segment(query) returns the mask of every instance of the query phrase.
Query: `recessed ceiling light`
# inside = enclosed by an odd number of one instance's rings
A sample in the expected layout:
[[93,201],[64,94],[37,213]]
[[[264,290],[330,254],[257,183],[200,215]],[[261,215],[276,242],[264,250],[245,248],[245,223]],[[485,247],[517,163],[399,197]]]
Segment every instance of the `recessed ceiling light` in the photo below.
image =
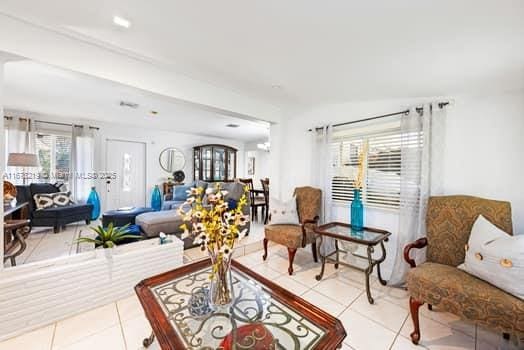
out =
[[113,22],[114,24],[125,28],[129,28],[131,26],[131,22],[128,20],[124,18],[118,16],[114,16],[113,18]]
[[237,124],[227,124],[226,127],[233,128],[237,128],[240,126]]
[[276,85],[271,85],[271,88],[279,90],[280,89],[282,89],[282,86],[280,85],[274,84]]

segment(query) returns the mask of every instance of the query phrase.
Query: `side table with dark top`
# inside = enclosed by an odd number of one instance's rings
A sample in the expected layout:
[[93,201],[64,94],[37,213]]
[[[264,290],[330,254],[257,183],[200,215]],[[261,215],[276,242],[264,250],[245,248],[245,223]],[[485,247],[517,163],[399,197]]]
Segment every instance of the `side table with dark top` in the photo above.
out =
[[[350,224],[333,222],[316,227],[314,231],[320,238],[320,242],[318,246],[318,250],[322,265],[320,274],[316,276],[316,280],[321,280],[323,276],[326,262],[333,263],[338,270],[339,264],[358,269],[365,272],[366,292],[369,303],[373,305],[374,301],[371,295],[369,279],[375,266],[377,267],[377,274],[379,282],[383,285],[386,285],[386,281],[382,279],[380,265],[386,259],[386,252],[384,242],[387,242],[391,233],[387,231],[373,228],[366,227],[361,230],[356,230],[352,228]],[[346,263],[339,260],[339,252],[350,253],[339,249],[338,240],[348,241],[353,243],[367,246],[367,255],[365,256],[350,252],[355,257],[367,260],[368,266],[364,269],[357,266]],[[335,250],[323,256],[321,248],[323,243],[327,237],[332,237],[335,241]],[[376,245],[380,245],[382,254],[380,258],[374,260],[373,255]],[[331,258],[334,254],[335,258]]]

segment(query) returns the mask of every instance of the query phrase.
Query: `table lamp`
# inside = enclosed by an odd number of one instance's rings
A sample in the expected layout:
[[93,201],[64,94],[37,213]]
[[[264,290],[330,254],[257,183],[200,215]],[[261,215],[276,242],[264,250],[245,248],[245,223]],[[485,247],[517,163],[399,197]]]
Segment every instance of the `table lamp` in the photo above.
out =
[[[7,166],[13,166],[20,167],[24,168],[24,173],[26,168],[35,167],[39,167],[38,159],[36,154],[28,153],[9,153],[8,157]],[[27,177],[23,176],[23,184],[26,185],[26,178]]]

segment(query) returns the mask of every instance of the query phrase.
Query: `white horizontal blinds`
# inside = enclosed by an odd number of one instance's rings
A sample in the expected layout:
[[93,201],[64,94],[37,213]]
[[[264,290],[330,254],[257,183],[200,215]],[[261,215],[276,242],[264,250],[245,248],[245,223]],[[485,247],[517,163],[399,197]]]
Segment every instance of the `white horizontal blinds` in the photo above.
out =
[[363,146],[365,140],[361,137],[357,137],[355,138],[345,138],[339,139],[332,143],[333,166],[334,168],[332,182],[332,201],[347,203],[353,200],[353,193],[358,165],[358,158]]
[[[417,193],[420,173],[419,164],[406,164],[402,159],[415,159],[411,157],[406,157],[407,152],[421,152],[423,143],[423,135],[417,132],[402,135],[400,128],[400,121],[395,121],[362,128],[342,131],[334,141],[332,145],[334,174],[332,181],[332,199],[337,202],[347,204],[353,200],[354,181],[358,170],[358,156],[366,143],[367,152],[364,156],[364,164],[365,168],[362,195],[363,201],[367,206],[397,209],[400,205],[401,180],[401,173],[409,182],[403,181],[403,186],[413,186],[408,193]],[[416,203],[418,196],[413,195],[413,197],[404,199],[409,203]]]
[[400,129],[395,129],[377,134],[368,136],[367,173],[365,183],[364,198],[367,205],[383,207],[390,207],[395,208],[399,206],[400,200],[400,184],[401,162],[401,138]]
[[423,149],[424,143],[424,133],[421,131],[410,132],[404,133],[401,140],[402,144],[402,164],[401,175],[403,180],[402,185],[402,206],[415,208],[418,210],[419,205],[421,176],[422,172],[421,163],[418,159],[422,159],[422,154],[417,157],[416,153],[422,153]]

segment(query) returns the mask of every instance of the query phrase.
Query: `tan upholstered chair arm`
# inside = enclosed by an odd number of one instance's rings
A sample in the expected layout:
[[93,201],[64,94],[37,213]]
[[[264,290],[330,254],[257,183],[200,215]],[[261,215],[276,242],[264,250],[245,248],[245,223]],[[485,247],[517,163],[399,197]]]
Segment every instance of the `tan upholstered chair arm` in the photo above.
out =
[[305,225],[310,224],[312,224],[316,226],[318,225],[319,216],[316,216],[312,219],[308,219],[304,220],[301,222],[302,236],[302,246],[305,247],[307,243],[307,234]]
[[423,237],[419,239],[406,245],[404,249],[404,258],[407,263],[412,267],[410,268],[415,268],[416,266],[415,260],[410,257],[410,251],[415,248],[417,249],[421,249],[427,246],[428,243],[427,238]]

